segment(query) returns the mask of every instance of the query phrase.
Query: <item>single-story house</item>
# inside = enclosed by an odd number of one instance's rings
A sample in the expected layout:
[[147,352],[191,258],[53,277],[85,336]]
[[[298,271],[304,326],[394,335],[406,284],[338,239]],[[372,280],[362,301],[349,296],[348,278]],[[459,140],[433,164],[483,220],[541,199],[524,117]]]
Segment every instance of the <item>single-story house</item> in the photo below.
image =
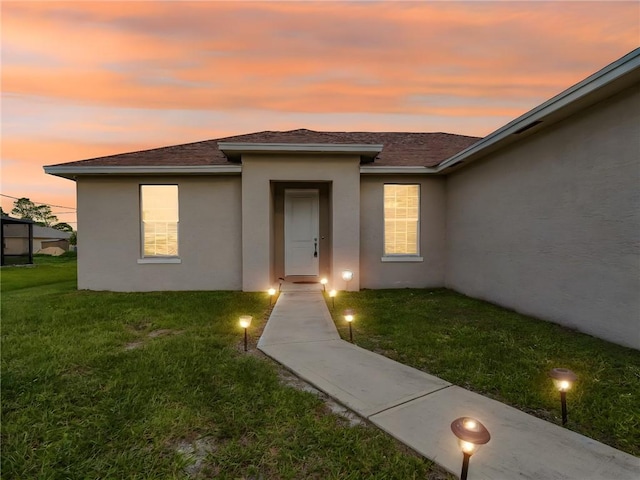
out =
[[69,251],[69,241],[72,234],[71,232],[59,230],[51,227],[47,227],[38,225],[34,225],[34,237],[33,241],[34,245],[34,250],[36,253],[40,250],[49,247],[59,247],[66,251]]
[[[250,291],[266,290],[281,278],[296,280],[327,277],[332,288],[349,290],[412,287],[446,287],[628,346],[640,349],[640,257],[638,239],[640,228],[640,88],[640,49],[632,52],[485,137],[479,138],[441,133],[269,131],[47,166],[45,172],[76,181],[79,225],[83,232],[83,248],[79,251],[78,284],[80,289],[130,291],[227,289]],[[344,269],[353,272],[350,282],[342,279]]]
[[[50,227],[32,224],[32,252],[36,253],[43,248],[55,246],[68,250],[71,233]],[[5,250],[6,254],[19,254],[24,251],[29,237],[26,229],[18,224],[6,225],[4,232]]]

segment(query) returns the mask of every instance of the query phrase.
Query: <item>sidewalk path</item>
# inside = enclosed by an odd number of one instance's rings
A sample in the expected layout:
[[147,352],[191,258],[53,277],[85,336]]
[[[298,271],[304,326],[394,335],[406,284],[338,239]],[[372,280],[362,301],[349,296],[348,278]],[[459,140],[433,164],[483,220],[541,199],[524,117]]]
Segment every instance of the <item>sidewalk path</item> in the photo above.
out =
[[317,388],[379,427],[397,439],[456,475],[460,473],[462,457],[450,428],[451,421],[462,416],[471,416],[480,420],[491,432],[491,441],[471,459],[469,478],[493,480],[526,479],[640,480],[640,459],[554,424],[542,420],[498,402],[453,385],[436,377],[363,349],[340,339],[318,285],[293,285],[285,284],[258,344],[259,349]]

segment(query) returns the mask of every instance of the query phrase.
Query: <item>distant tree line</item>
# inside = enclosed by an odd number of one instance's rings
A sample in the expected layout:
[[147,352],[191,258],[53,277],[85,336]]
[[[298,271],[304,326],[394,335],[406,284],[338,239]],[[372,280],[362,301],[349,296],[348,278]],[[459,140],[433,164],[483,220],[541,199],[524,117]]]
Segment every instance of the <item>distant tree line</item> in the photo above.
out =
[[[77,234],[69,224],[64,222],[60,222],[57,216],[53,214],[49,205],[43,204],[36,204],[26,197],[22,197],[14,201],[14,207],[11,211],[11,215],[21,219],[25,219],[32,220],[35,224],[54,228],[63,231],[72,233],[70,240],[71,245],[75,245]],[[0,206],[0,213],[5,216],[6,214]]]

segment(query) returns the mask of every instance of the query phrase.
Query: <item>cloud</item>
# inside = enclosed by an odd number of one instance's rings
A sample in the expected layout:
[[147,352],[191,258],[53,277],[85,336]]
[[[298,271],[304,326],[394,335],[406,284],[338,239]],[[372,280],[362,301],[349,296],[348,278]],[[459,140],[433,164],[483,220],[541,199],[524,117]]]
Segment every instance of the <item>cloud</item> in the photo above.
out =
[[[135,3],[134,9],[113,3],[92,2],[88,4],[40,4],[6,8],[3,42],[11,60],[20,55],[12,51],[19,46],[24,58],[49,56],[49,63],[8,63],[3,70],[3,90],[16,94],[45,96],[73,102],[139,108],[228,110],[238,108],[262,108],[277,111],[395,112],[432,113],[425,106],[407,104],[404,99],[416,95],[455,95],[473,98],[491,98],[497,102],[527,93],[530,97],[545,98],[594,71],[595,58],[613,59],[621,53],[620,44],[633,48],[638,37],[638,24],[632,14],[638,12],[637,4],[603,4],[543,3],[533,8],[527,3],[493,4],[466,2],[442,3],[256,3],[197,2],[193,3]],[[448,72],[442,65],[456,66]]]

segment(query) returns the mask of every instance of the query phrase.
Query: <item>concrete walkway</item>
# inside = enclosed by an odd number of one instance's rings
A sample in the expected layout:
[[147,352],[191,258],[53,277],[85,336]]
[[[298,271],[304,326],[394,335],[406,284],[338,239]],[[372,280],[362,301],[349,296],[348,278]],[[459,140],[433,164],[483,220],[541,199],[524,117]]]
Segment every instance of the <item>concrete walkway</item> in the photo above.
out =
[[511,479],[571,479],[640,480],[640,459],[554,424],[542,420],[498,402],[453,385],[438,378],[358,347],[340,339],[327,307],[319,285],[295,285],[285,284],[258,344],[259,349],[317,388],[387,432],[397,439],[456,475],[460,473],[462,457],[450,428],[451,421],[462,416],[477,417],[491,432],[491,441],[472,457],[468,479],[506,480]]

